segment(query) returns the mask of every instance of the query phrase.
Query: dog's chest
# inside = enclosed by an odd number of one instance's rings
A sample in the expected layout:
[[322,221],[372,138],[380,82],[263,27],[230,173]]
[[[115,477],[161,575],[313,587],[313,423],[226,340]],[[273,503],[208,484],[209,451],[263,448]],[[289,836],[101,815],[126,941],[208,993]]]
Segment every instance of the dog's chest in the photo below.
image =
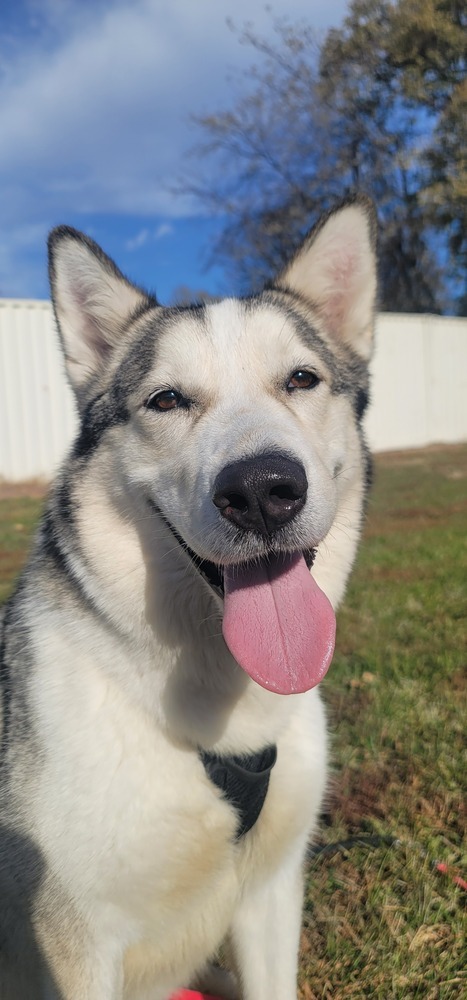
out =
[[[208,778],[197,755],[160,747],[155,755],[148,753],[143,765],[134,757],[133,762],[139,769],[139,774],[129,773],[124,791],[120,785],[118,795],[125,798],[124,814],[115,846],[117,855],[125,860],[117,882],[110,877],[107,889],[109,894],[144,918],[143,910],[152,918],[153,907],[159,915],[165,904],[176,912],[182,904],[189,905],[190,898],[224,880],[226,872],[234,873],[234,843],[237,819],[235,810],[222,800]],[[131,771],[131,758],[127,758],[124,770]],[[115,871],[115,861],[109,859],[109,872]]]
[[91,909],[109,905],[122,921],[122,935],[131,926],[135,941],[174,934],[181,911],[194,921],[200,907],[216,914],[214,927],[227,920],[238,897],[246,863],[255,871],[257,856],[264,865],[271,852],[269,831],[273,829],[272,844],[288,840],[290,827],[300,826],[303,819],[292,819],[297,809],[302,813],[303,790],[297,791],[287,772],[286,759],[298,764],[309,737],[297,733],[286,747],[283,736],[265,800],[254,828],[238,841],[239,809],[226,799],[195,750],[174,743],[151,717],[130,701],[120,687],[82,661],[79,673],[72,670],[57,697],[58,705],[44,694],[51,678],[37,692],[42,701],[43,730],[49,741],[43,788],[36,802],[48,802],[48,809],[36,815],[41,842],[54,870],[64,873],[71,898],[85,899]]
[[[210,893],[222,885],[222,892],[229,897],[237,890],[235,870],[237,811],[222,799],[221,792],[210,779],[197,752],[173,743],[138,706],[132,704],[110,681],[87,674],[83,666],[74,691],[64,700],[60,698],[60,712],[44,697],[43,713],[47,744],[40,796],[33,797],[37,805],[36,823],[42,844],[53,870],[64,872],[71,897],[86,898],[92,907],[98,899],[107,901],[143,930],[158,924],[168,926],[170,912],[176,913],[201,893]],[[47,801],[49,809],[42,811],[41,803]]]

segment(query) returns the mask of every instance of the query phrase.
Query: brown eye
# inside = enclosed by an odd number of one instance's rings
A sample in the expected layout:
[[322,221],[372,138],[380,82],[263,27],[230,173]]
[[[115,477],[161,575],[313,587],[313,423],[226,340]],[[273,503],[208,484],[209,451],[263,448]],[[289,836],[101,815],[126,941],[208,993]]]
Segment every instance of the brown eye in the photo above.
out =
[[155,410],[163,412],[177,408],[184,404],[183,396],[174,389],[160,391],[153,394],[149,397],[145,404],[146,409]]
[[316,374],[305,370],[298,370],[292,374],[287,384],[287,389],[289,392],[297,389],[310,389],[318,385],[320,380]]

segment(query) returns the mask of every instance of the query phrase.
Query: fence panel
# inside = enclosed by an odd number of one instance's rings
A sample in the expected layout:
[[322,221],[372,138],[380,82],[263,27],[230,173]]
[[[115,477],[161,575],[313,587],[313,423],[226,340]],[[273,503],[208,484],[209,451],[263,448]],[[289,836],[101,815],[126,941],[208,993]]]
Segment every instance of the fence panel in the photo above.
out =
[[467,319],[426,315],[380,314],[377,321],[375,350],[371,365],[372,381],[371,395],[372,401],[366,420],[367,435],[371,448],[376,451],[419,447],[434,443],[453,443],[467,440]]
[[64,374],[63,364],[49,302],[10,300],[0,300],[0,477],[14,482],[34,478],[51,478],[73,437],[77,423],[74,400]]

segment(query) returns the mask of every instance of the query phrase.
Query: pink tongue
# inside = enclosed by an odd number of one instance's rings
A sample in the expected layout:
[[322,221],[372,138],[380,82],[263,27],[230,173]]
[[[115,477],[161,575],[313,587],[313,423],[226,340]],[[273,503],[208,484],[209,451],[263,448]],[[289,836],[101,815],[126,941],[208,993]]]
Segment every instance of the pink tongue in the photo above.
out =
[[223,635],[229,650],[242,668],[261,686],[281,694],[301,693],[312,688],[322,680],[332,660],[335,638],[335,618],[332,606],[311,575],[302,556],[295,554],[276,557],[255,567],[231,566],[224,569],[224,588],[225,592],[223,626]]

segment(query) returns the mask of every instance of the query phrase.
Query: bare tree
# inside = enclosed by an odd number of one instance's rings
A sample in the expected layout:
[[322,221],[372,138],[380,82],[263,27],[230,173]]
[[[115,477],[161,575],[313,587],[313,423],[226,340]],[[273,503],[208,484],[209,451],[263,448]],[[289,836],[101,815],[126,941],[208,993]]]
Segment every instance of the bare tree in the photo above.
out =
[[441,147],[437,132],[441,126],[437,102],[443,87],[446,95],[454,85],[443,79],[428,107],[408,91],[408,63],[401,64],[396,57],[402,7],[413,9],[422,3],[447,8],[447,0],[354,0],[342,28],[331,30],[320,44],[309,24],[274,20],[275,43],[266,42],[249,26],[240,33],[239,41],[250,46],[257,59],[244,80],[244,91],[231,108],[195,119],[202,137],[194,152],[203,166],[203,177],[183,183],[209,210],[226,218],[211,259],[223,263],[242,292],[255,289],[279,269],[315,218],[335,200],[356,191],[366,191],[376,199],[381,219],[382,307],[404,311],[455,311],[452,259],[454,223],[446,236],[434,208],[430,172]]

